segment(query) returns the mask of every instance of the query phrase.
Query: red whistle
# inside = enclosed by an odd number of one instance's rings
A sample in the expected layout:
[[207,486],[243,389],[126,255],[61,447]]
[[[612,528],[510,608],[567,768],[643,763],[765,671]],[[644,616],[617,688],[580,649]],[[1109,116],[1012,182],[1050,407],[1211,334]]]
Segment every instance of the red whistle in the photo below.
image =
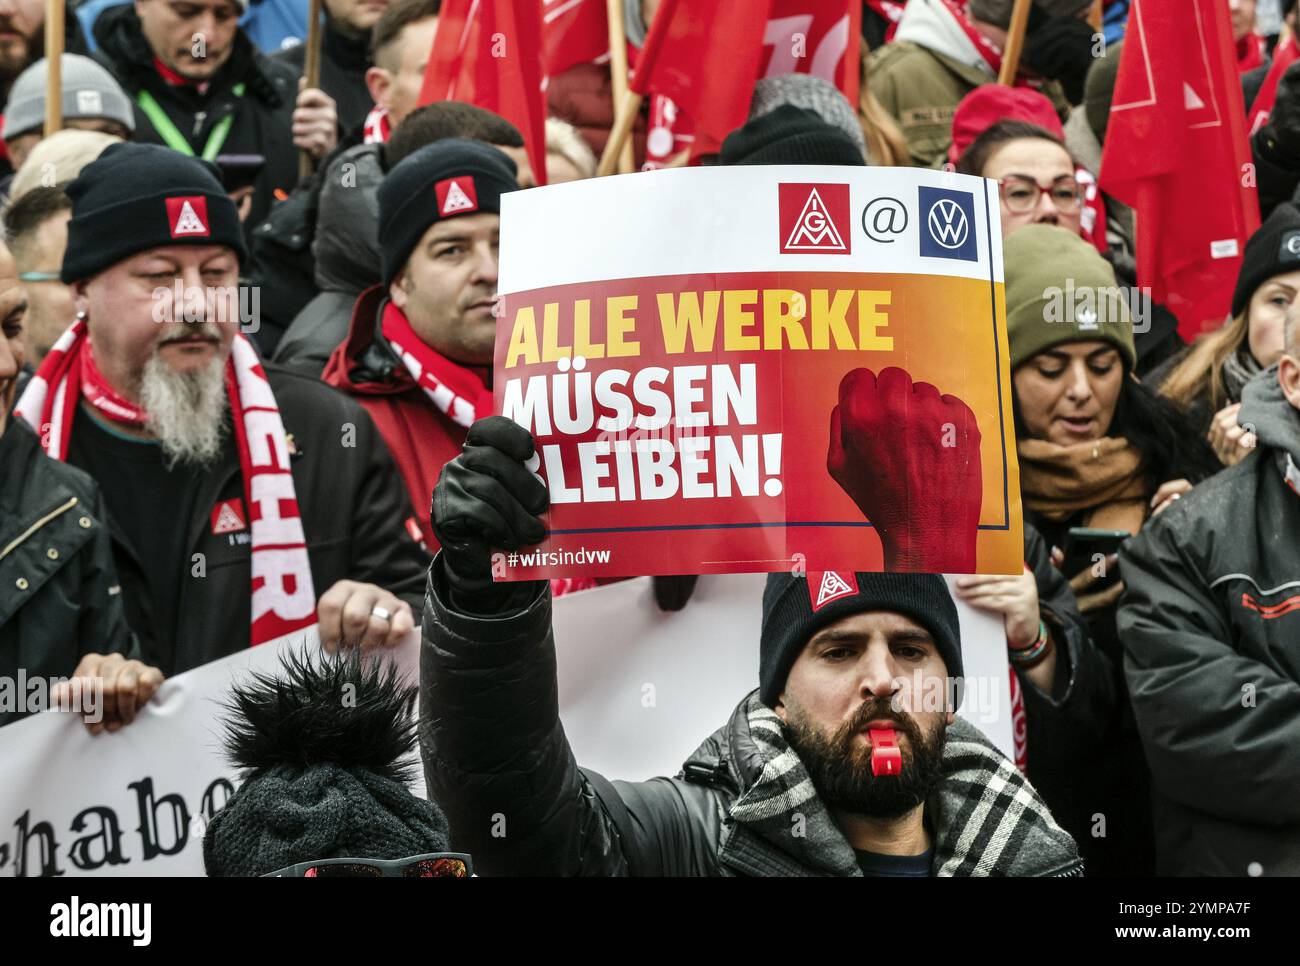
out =
[[897,744],[894,729],[890,728],[869,729],[869,734],[872,746],[872,768],[874,776],[889,775],[898,775],[901,771],[901,751]]

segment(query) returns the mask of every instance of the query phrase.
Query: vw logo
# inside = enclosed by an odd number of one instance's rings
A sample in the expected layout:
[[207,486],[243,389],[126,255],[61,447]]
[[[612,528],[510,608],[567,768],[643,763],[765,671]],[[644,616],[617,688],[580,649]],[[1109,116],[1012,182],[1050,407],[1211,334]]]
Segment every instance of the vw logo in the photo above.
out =
[[943,247],[952,250],[960,248],[965,244],[969,233],[969,225],[965,214],[957,202],[945,198],[936,202],[931,207],[927,217],[929,231],[934,241]]

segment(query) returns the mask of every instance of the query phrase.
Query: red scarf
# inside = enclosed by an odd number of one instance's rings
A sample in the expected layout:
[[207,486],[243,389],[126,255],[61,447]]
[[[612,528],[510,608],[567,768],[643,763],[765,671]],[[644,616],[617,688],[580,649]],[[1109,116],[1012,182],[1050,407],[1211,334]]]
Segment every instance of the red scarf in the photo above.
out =
[[486,375],[448,359],[430,347],[419,338],[400,309],[389,300],[384,307],[381,322],[382,335],[392,346],[412,377],[436,406],[457,424],[467,428],[479,417],[493,414],[493,396],[487,385]]
[[369,111],[364,121],[363,130],[363,140],[364,144],[387,143],[391,134],[391,122],[387,108],[376,106]]
[[[989,67],[994,77],[999,75],[1002,62],[1002,51],[978,30],[974,26],[968,17],[967,4],[956,0],[940,0],[958,25],[966,34]],[[1017,87],[1022,83],[1018,74]]]
[[[242,334],[234,340],[225,373],[226,389],[232,413],[244,485],[245,506],[250,507],[252,588],[250,642],[254,646],[316,624],[315,595],[305,538],[290,470],[286,435],[270,386],[255,349]],[[113,420],[134,425],[144,424],[145,411],[121,397],[106,383],[92,359],[85,320],[78,319],[65,331],[42,362],[14,409],[17,416],[26,420],[40,436],[47,456],[64,461],[79,397]]]
[[205,95],[209,87],[210,81],[198,81],[187,78],[170,68],[159,59],[155,57],[153,63],[154,69],[164,82],[173,87],[190,86],[195,88],[200,95]]
[[906,8],[906,0],[866,0],[866,5],[890,23],[885,36],[885,41],[889,42],[893,39]]
[[1239,73],[1245,73],[1262,66],[1265,62],[1266,41],[1261,37],[1253,33],[1249,33],[1236,43],[1236,49]]

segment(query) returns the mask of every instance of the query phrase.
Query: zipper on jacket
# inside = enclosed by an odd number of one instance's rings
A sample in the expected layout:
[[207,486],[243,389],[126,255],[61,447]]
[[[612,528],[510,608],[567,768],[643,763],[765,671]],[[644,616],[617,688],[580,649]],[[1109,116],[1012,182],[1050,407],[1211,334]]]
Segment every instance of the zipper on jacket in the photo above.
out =
[[0,551],[0,560],[2,560],[44,526],[70,509],[78,503],[78,498],[74,496],[64,503],[36,521],[25,531],[14,539]]

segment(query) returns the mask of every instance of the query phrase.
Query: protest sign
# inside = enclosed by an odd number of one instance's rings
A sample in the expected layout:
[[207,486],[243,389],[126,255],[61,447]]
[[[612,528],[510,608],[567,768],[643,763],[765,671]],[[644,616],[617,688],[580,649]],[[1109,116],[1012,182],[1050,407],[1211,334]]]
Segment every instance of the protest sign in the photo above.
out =
[[[203,875],[202,842],[207,820],[233,795],[241,779],[222,754],[220,717],[232,683],[253,672],[275,673],[286,650],[319,647],[319,638],[314,627],[239,652],[167,680],[130,725],[115,733],[91,736],[77,715],[52,710],[0,728],[0,875],[137,876]],[[414,632],[392,655],[405,679],[414,681],[419,635]]]
[[539,450],[531,465],[550,488],[549,537],[537,547],[494,557],[495,579],[820,570],[1016,573],[1022,568],[1023,543],[1006,337],[997,188],[990,180],[924,170],[814,166],[744,166],[664,171],[566,184],[503,197],[500,279],[502,298],[494,384],[497,410],[531,431]]

